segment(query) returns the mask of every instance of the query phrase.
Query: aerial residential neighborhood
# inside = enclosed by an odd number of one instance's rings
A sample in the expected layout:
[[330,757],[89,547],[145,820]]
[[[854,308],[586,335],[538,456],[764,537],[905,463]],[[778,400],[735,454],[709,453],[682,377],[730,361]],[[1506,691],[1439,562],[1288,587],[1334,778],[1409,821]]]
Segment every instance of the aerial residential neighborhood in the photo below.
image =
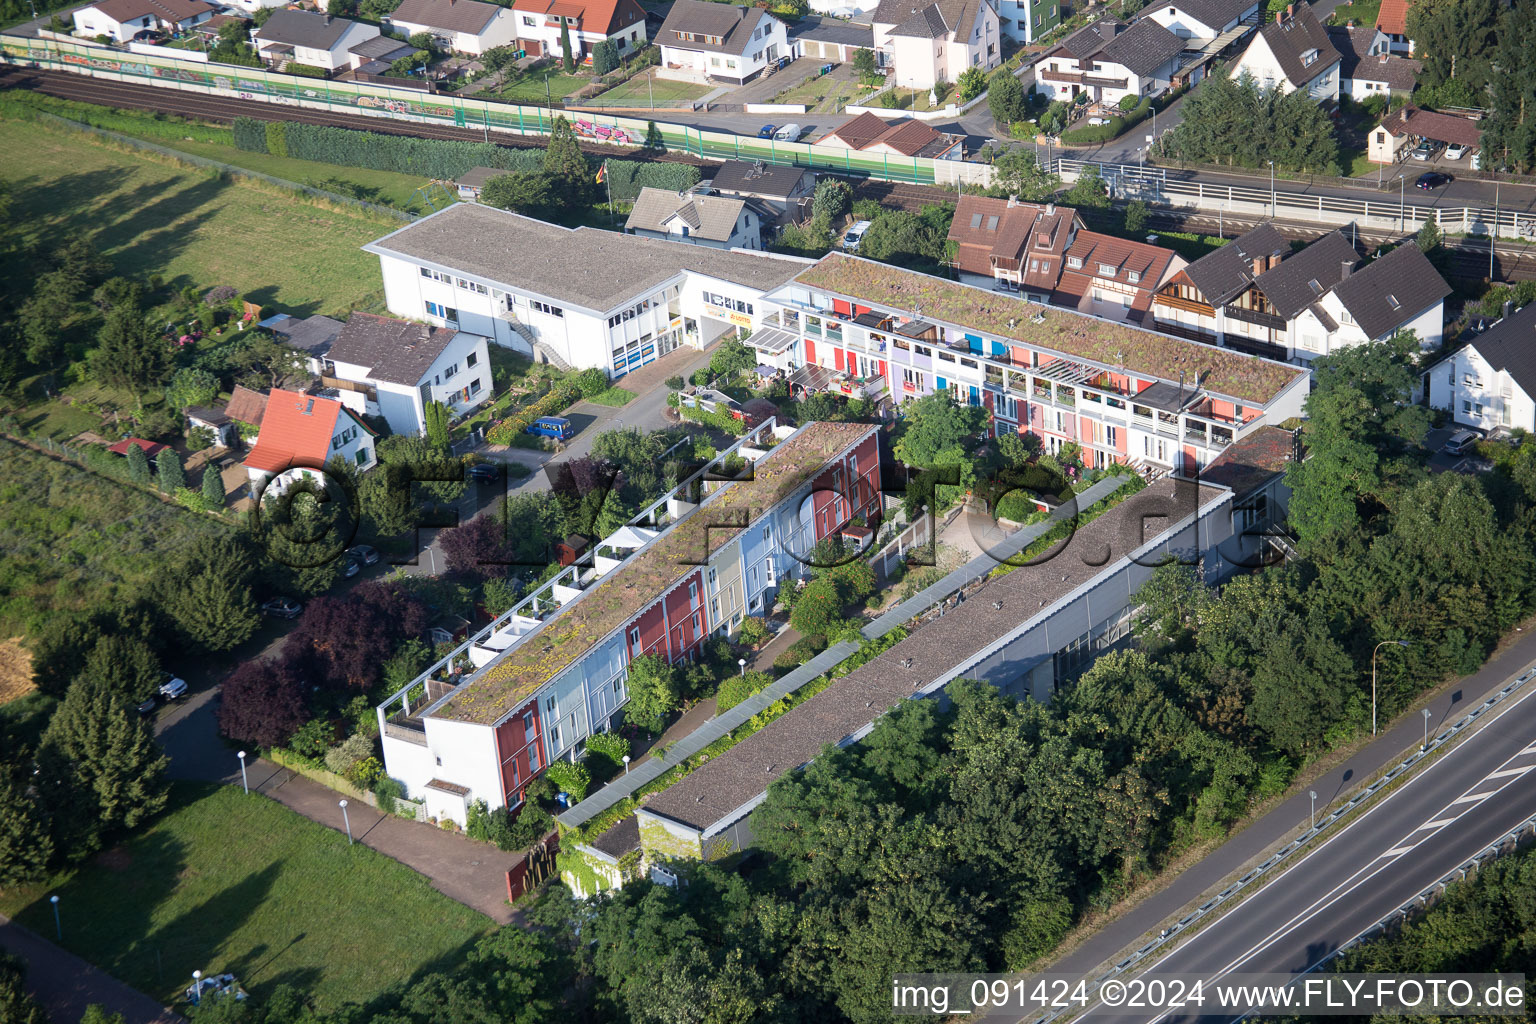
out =
[[0,1024],[610,1024],[1128,1020],[1507,1015],[1526,1012],[1536,866],[1536,61],[1536,0],[1117,0],[1111,4],[1018,0],[0,0],[0,465]]

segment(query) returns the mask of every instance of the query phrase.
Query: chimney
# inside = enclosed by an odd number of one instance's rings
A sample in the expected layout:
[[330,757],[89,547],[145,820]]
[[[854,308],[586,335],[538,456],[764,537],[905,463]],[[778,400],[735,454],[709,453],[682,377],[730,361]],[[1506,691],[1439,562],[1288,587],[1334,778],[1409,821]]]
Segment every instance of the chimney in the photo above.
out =
[[1294,19],[1294,4],[1288,4],[1286,8],[1286,13],[1287,19]]
[[1045,212],[1046,216],[1054,216],[1056,210],[1054,203],[1049,203],[1046,205]]
[[1270,254],[1267,260],[1267,269],[1272,269],[1275,267],[1280,265],[1282,258],[1281,253],[1275,252]]
[[1503,303],[1502,310],[1502,319],[1508,319],[1512,314],[1513,300],[1507,300]]
[[1284,21],[1284,12],[1276,11],[1276,25],[1283,25]]
[[324,14],[324,24],[328,26],[331,22],[332,19],[330,14]]
[[1007,206],[1009,209],[1016,208],[1018,204],[1018,198],[1017,194],[1010,194],[1008,200]]
[[1252,272],[1255,277],[1262,274],[1266,268],[1266,263],[1264,257],[1257,257],[1252,260]]

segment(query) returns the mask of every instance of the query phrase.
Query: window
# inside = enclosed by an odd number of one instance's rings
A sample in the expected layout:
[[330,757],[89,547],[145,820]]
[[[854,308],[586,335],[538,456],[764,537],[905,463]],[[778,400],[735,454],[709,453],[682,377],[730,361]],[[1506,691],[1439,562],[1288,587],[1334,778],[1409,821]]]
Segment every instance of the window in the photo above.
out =
[[475,395],[482,389],[481,379],[477,378],[472,381],[467,390],[470,395]]
[[371,460],[371,454],[369,449],[365,448],[358,448],[356,455],[356,464],[360,466],[366,466]]
[[529,747],[529,767],[530,773],[536,773],[540,767],[540,760],[538,746],[534,745]]
[[690,605],[696,608],[698,603],[698,586],[696,581],[690,581],[688,590]]
[[526,15],[521,19],[524,26],[532,27],[536,27],[536,22],[534,18]]
[[458,313],[457,309],[439,304],[428,300],[425,304],[428,315],[442,319],[448,323],[456,324],[458,319]]
[[1067,266],[1071,269],[1080,269],[1083,265],[1082,258],[1070,256],[1067,259]]
[[458,371],[458,365],[457,363],[451,364],[444,370],[442,375],[443,379],[451,379]]
[[557,709],[557,699],[555,695],[551,694],[546,698],[546,710],[549,716],[553,717]]
[[534,310],[553,316],[563,318],[563,308],[554,306],[538,301],[531,301],[530,304]]
[[466,368],[472,368],[477,365],[477,354],[472,352],[467,355],[466,362]]
[[639,650],[638,649],[640,645],[640,632],[638,628],[632,628],[630,632],[630,641],[632,648]]
[[1117,272],[1117,268],[1112,265],[1100,263],[1097,268],[1098,276],[1112,278]]
[[1469,413],[1471,410],[1471,403],[1467,400],[1463,400],[1462,405],[1462,411],[1465,413]]
[[1131,283],[1139,283],[1140,276],[1138,271],[1128,271],[1128,281]]
[[931,356],[931,349],[921,345],[913,345],[913,351],[916,355],[925,356]]
[[1105,445],[1112,447],[1117,447],[1118,437],[1118,427],[1107,425],[1105,427]]
[[523,717],[523,725],[525,736],[525,740],[533,734],[535,721],[532,711],[525,713]]

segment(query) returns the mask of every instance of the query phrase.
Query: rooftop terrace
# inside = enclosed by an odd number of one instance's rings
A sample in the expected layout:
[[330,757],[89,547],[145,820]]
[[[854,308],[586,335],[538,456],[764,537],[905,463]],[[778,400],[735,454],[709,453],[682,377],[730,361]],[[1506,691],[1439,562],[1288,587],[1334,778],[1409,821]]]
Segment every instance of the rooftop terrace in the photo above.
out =
[[[796,276],[793,282],[888,309],[914,311],[924,319],[940,321],[1150,377],[1177,383],[1182,373],[1208,391],[1253,404],[1267,404],[1306,371],[1299,368],[1084,315],[1057,306],[1041,306],[1004,294],[833,252]],[[1031,319],[1044,314],[1039,323]]]
[[727,483],[691,514],[636,553],[510,651],[473,676],[432,712],[432,716],[490,725],[517,709],[543,685],[664,593],[707,557],[730,541],[739,530],[719,526],[724,510],[747,510],[749,524],[814,477],[827,463],[876,429],[871,424],[815,422],[785,439],[754,464],[751,478]]

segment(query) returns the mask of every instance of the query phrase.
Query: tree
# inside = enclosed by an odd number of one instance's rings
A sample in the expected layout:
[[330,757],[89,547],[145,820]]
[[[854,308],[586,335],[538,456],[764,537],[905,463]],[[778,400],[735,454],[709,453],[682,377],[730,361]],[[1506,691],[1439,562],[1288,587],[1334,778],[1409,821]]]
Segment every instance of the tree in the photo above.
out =
[[[257,571],[255,559],[246,544],[227,534],[201,535],[175,555],[161,576],[158,602],[190,643],[206,651],[228,651],[250,639],[261,623],[253,592]],[[207,485],[210,474],[217,478],[217,470],[211,466],[204,474],[204,497],[208,496]],[[219,507],[222,507],[222,488],[219,484]]]
[[[41,803],[30,772],[19,763],[0,761],[0,889],[10,889],[41,877],[47,869],[54,852],[54,844],[49,831],[45,808]],[[0,1019],[10,1020],[4,1014],[4,999],[0,996]]]
[[408,41],[409,45],[418,50],[433,51],[436,47],[437,43],[435,38],[432,33],[426,31],[422,31],[409,36]]
[[[1502,6],[1493,0],[1429,0],[1410,8],[1407,23],[1408,36],[1415,42],[1415,55],[1423,58],[1423,66],[1419,81],[1421,86],[1433,90],[1441,102],[1474,105],[1485,97],[1487,84],[1493,79],[1492,64],[1498,45],[1497,33]],[[1500,73],[1517,73],[1518,64],[1508,68],[1500,68]]]
[[185,486],[185,475],[179,454],[173,448],[165,447],[156,458],[156,468],[157,484],[162,492],[168,495],[172,495]]
[[440,538],[448,571],[484,580],[504,574],[515,561],[515,556],[508,542],[505,525],[494,516],[484,515],[441,533]]
[[795,599],[791,615],[791,624],[796,631],[807,637],[826,636],[843,623],[843,602],[836,583],[832,579],[821,578],[812,580],[803,587]]
[[125,456],[125,460],[130,480],[138,484],[145,485],[149,484],[150,474],[147,458],[142,447],[137,444],[129,444]]
[[205,467],[201,480],[200,489],[205,508],[210,511],[219,512],[223,511],[227,497],[221,471],[218,466],[210,461]]
[[568,19],[561,19],[560,41],[563,67],[567,75],[575,70],[575,63],[569,31]]
[[867,231],[860,245],[860,255],[929,273],[941,272],[947,253],[947,236],[954,208],[946,203],[925,208],[920,214],[907,211],[891,211],[876,219]]
[[1163,151],[1176,158],[1198,163],[1219,163],[1257,168],[1272,160],[1277,168],[1308,173],[1338,173],[1338,144],[1333,123],[1323,109],[1303,89],[1285,95],[1278,89],[1263,91],[1247,72],[1235,79],[1223,74],[1212,74],[1182,102],[1186,119],[1159,143]]
[[1005,67],[993,73],[988,86],[988,108],[998,126],[1004,129],[1025,117],[1028,107],[1022,84],[1012,71]]
[[582,152],[571,122],[562,115],[557,115],[552,127],[543,163],[543,171],[552,177],[566,207],[573,209],[590,205],[596,186],[586,157]]
[[76,790],[104,832],[134,827],[163,808],[168,798],[162,773],[169,760],[159,750],[146,723],[126,700],[104,682],[84,675],[72,683],[43,736],[43,748],[67,762]]
[[222,685],[218,717],[220,732],[229,738],[261,747],[279,746],[285,743],[309,718],[305,703],[305,689],[296,669],[291,663],[257,659],[240,664]]
[[558,182],[548,173],[537,171],[520,171],[493,177],[487,181],[481,191],[480,200],[483,204],[539,218],[548,218],[559,213],[562,202]]
[[428,443],[441,450],[447,450],[450,444],[449,429],[450,410],[444,403],[437,401],[430,401],[424,408],[425,429]]
[[88,1004],[84,1014],[81,1019],[80,1024],[124,1024],[124,1019],[121,1013],[109,1012],[103,1004]]
[[903,405],[904,428],[894,446],[895,455],[908,465],[922,467],[937,465],[936,458],[943,450],[957,447],[963,449],[975,444],[977,435],[985,426],[987,414],[985,409],[979,406],[960,405],[953,401],[947,392],[934,392]]
[[1536,162],[1536,69],[1528,58],[1536,49],[1536,0],[1517,0],[1503,16],[1497,38],[1497,49],[1493,61],[1499,72],[1491,77],[1490,87],[1492,112],[1484,122],[1482,149],[1489,159],[1508,164],[1522,172],[1528,172]]
[[102,686],[128,703],[136,704],[154,695],[163,677],[161,665],[155,651],[143,642],[132,637],[106,633],[98,637],[86,657],[80,675],[98,681]]
[[812,208],[813,216],[833,221],[847,213],[852,203],[852,191],[848,183],[835,178],[825,178],[817,184],[813,196]]
[[957,80],[960,103],[966,103],[978,96],[987,89],[987,78],[986,73],[980,66],[971,66],[962,71]]
[[877,64],[875,52],[868,48],[857,48],[854,53],[852,60],[852,68],[858,75],[862,76],[875,74],[877,70]]
[[1140,200],[1134,200],[1127,205],[1125,212],[1124,221],[1125,231],[1131,235],[1137,235],[1144,231],[1148,220],[1148,210],[1146,204]]
[[757,362],[756,350],[744,344],[739,340],[733,337],[724,339],[710,360],[710,370],[713,375],[729,379],[740,373],[755,369]]
[[161,381],[170,364],[168,345],[138,311],[118,308],[107,313],[103,326],[97,334],[97,347],[91,355],[91,373],[101,383],[134,391],[141,391]]
[[257,333],[246,338],[230,357],[230,368],[236,375],[237,382],[256,390],[277,389],[291,389],[310,380],[305,354],[297,349],[262,333]]
[[344,597],[321,596],[308,603],[296,629],[290,633],[283,650],[284,658],[302,669],[304,678],[311,684],[345,691],[366,692],[379,683],[381,670],[379,649],[391,650],[405,640],[425,632],[430,616],[424,602],[407,592],[400,584],[370,581],[356,587]]
[[994,177],[994,186],[1002,188],[1007,194],[1014,195],[1025,201],[1038,202],[1048,200],[1061,186],[1061,179],[1040,166],[1035,153],[1022,147],[1014,147],[1003,152],[993,161]]
[[1077,180],[1067,192],[1063,199],[1064,203],[1075,208],[1108,208],[1110,204],[1107,187],[1096,166],[1088,165],[1082,169]]
[[25,983],[26,970],[24,960],[0,950],[0,1019],[10,1024],[49,1024],[49,1016],[27,991]]
[[177,371],[166,391],[166,402],[172,408],[180,412],[192,406],[209,405],[217,398],[220,388],[220,383],[217,377],[206,370],[198,368],[185,368]]
[[647,122],[647,129],[643,149],[652,152],[660,152],[665,151],[666,147],[665,141],[660,129],[656,122],[652,120]]
[[606,75],[616,69],[620,63],[620,59],[617,47],[611,39],[603,39],[594,46],[592,53],[593,71],[595,75],[600,76]]
[[649,731],[659,731],[667,715],[677,708],[680,695],[676,670],[661,656],[650,654],[633,658],[628,665],[626,719]]
[[1416,242],[1420,251],[1427,254],[1441,245],[1443,236],[1441,231],[1435,220],[1427,219],[1417,234]]

